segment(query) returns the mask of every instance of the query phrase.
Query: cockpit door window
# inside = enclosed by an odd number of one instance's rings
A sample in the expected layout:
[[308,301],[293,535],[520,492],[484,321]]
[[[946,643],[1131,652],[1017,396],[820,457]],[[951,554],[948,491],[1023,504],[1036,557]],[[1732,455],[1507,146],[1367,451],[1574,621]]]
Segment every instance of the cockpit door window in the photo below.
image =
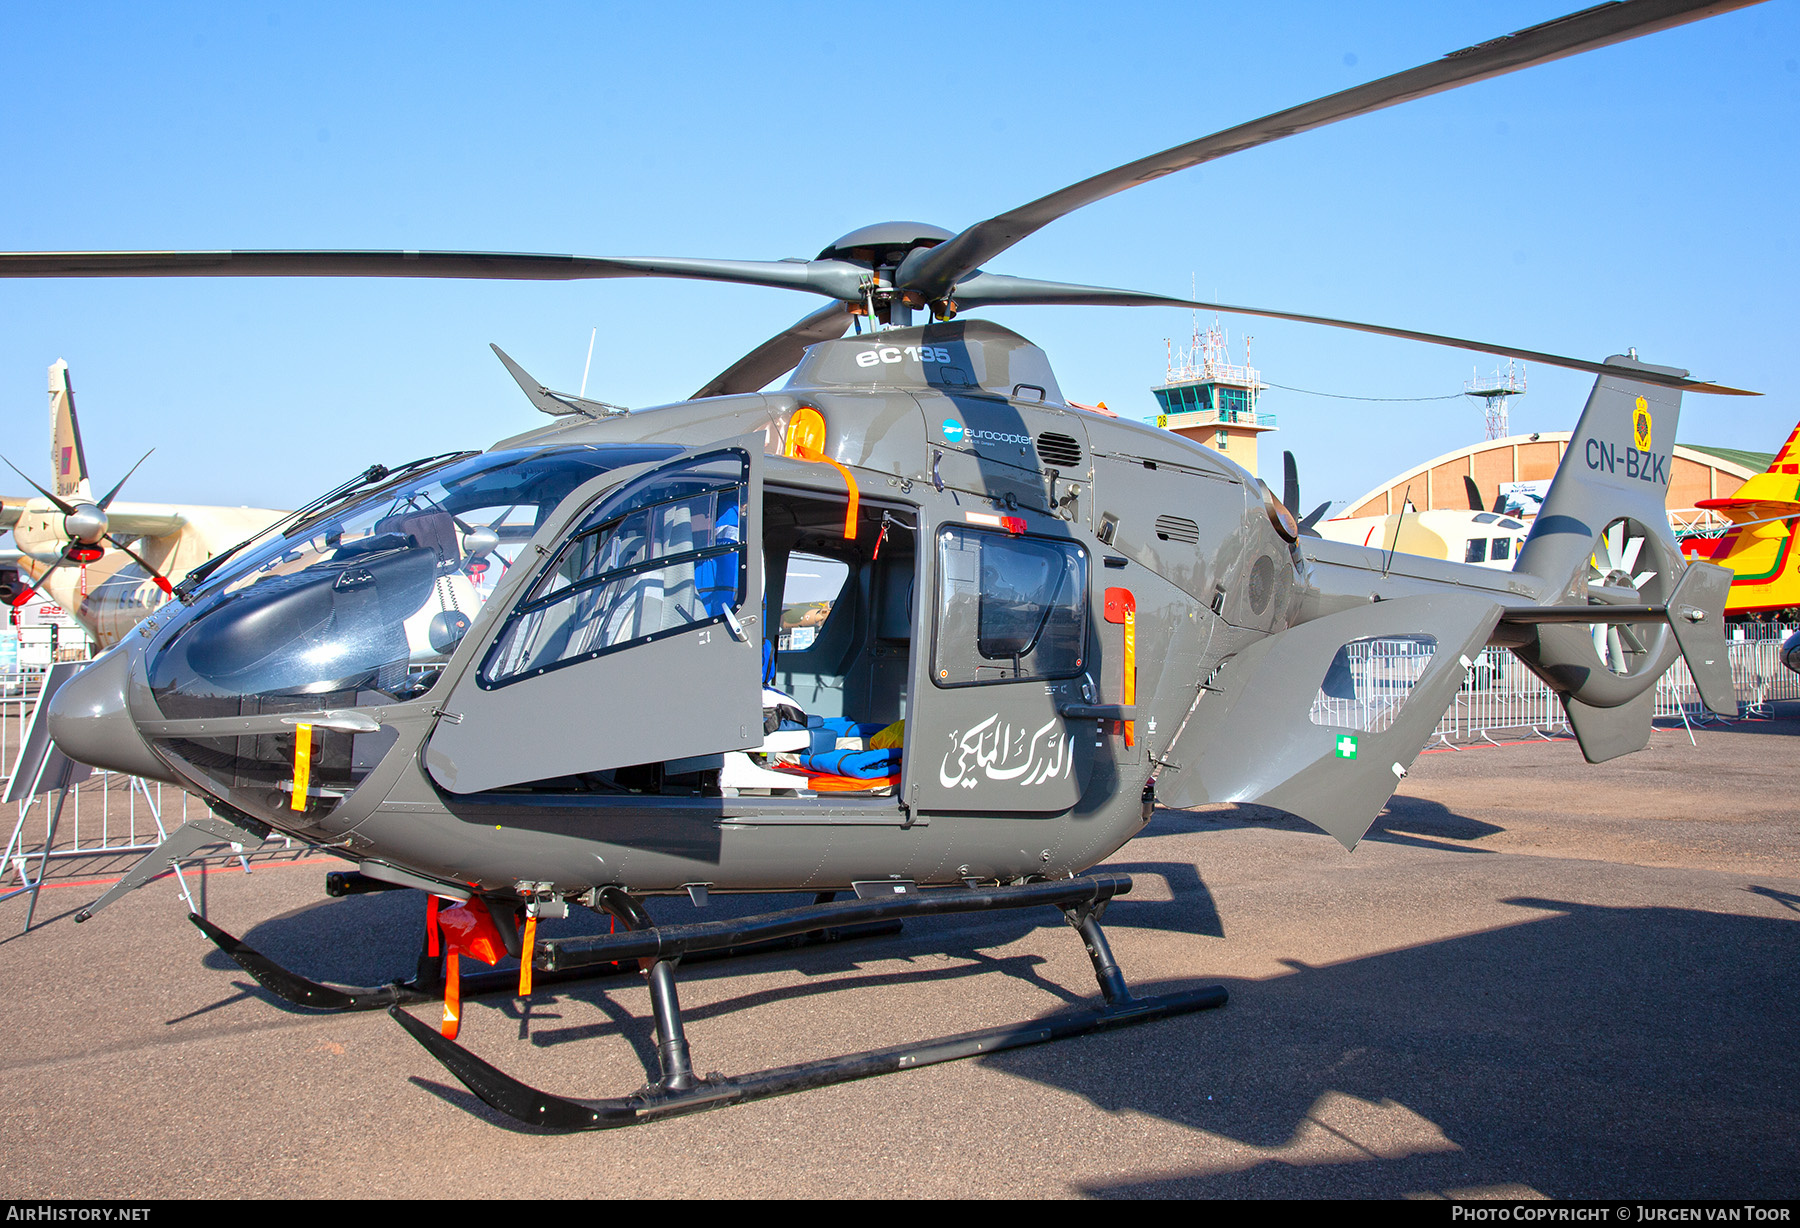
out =
[[514,612],[480,669],[482,685],[496,687],[723,619],[743,604],[747,570],[742,532],[749,489],[749,455],[737,450],[726,450],[686,460],[674,471],[659,471],[602,500],[586,517]]
[[695,450],[604,489],[583,488],[570,497],[550,536],[537,539],[540,563],[480,651],[479,666],[457,680],[427,747],[426,766],[439,785],[458,793],[478,792],[626,766],[755,747],[761,743],[761,435]]

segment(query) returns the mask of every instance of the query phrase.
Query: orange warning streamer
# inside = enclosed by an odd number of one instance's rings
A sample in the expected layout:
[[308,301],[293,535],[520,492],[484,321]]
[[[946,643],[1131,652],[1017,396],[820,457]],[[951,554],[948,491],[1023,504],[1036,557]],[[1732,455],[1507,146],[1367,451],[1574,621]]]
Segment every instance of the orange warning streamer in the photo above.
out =
[[538,919],[535,912],[528,911],[521,941],[521,960],[519,970],[518,997],[529,997],[532,993],[533,958],[535,947],[535,938]]
[[303,811],[306,807],[309,782],[312,741],[312,724],[301,723],[296,726],[293,784],[290,806],[293,811]]
[[[1135,664],[1135,598],[1130,590],[1118,586],[1105,589],[1103,618],[1107,623],[1123,624],[1123,655],[1122,704],[1129,707],[1135,704],[1136,669]],[[1125,746],[1132,747],[1135,743],[1135,721],[1122,721]]]

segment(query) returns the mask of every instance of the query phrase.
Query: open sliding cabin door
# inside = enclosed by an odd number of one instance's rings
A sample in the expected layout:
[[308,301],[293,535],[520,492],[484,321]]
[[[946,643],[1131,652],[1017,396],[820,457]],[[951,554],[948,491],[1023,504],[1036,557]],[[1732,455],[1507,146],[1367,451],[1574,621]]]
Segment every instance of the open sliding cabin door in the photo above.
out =
[[579,773],[755,747],[762,743],[761,434],[696,449],[620,480],[616,473],[580,488],[557,510],[522,558],[540,561],[530,581],[512,594],[512,608],[490,624],[490,643],[479,648],[476,665],[454,684],[427,745],[426,764],[434,780],[452,792],[471,793]]

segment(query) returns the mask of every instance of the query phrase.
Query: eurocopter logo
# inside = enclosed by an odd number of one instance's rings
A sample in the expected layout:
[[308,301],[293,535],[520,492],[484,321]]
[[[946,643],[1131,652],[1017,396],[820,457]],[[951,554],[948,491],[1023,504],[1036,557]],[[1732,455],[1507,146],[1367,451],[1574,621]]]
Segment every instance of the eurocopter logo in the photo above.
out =
[[1651,447],[1652,421],[1646,399],[1640,395],[1636,399],[1633,419],[1634,443],[1638,450],[1649,451]]
[[943,431],[945,439],[952,443],[960,443],[966,430],[961,423],[954,419],[946,419],[943,423]]

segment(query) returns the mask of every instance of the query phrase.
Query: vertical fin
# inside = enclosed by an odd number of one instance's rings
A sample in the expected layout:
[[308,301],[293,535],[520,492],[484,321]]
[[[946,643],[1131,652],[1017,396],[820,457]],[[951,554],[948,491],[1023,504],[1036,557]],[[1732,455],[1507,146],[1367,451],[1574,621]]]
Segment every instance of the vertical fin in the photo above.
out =
[[51,487],[58,497],[71,502],[88,502],[92,500],[86,463],[79,430],[68,363],[58,358],[48,369],[51,437]]
[[1771,473],[1787,473],[1792,474],[1800,472],[1800,425],[1796,425],[1774,458],[1767,471]]
[[1537,518],[1515,564],[1514,574],[1538,576],[1544,583],[1545,601],[1585,573],[1598,534],[1612,519],[1629,516],[1657,536],[1669,552],[1679,558],[1667,520],[1666,501],[1681,401],[1680,390],[1632,379],[1633,369],[1681,375],[1677,368],[1651,366],[1617,354],[1605,362],[1619,371],[1598,377]]

